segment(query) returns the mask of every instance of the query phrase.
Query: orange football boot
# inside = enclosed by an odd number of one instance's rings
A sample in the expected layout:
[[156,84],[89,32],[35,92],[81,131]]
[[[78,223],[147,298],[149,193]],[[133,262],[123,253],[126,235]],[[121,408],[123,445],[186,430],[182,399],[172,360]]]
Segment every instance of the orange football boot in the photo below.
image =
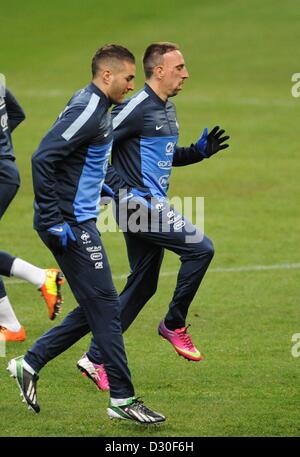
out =
[[43,286],[39,289],[41,292],[44,298],[48,308],[48,314],[50,320],[54,320],[57,315],[61,312],[61,304],[63,303],[63,299],[61,293],[61,287],[65,280],[62,272],[57,269],[46,269],[46,280]]
[[10,331],[10,330],[4,327],[0,326],[0,341],[19,341],[21,342],[25,340],[26,338],[26,333],[24,328],[22,325],[18,332],[16,332]]

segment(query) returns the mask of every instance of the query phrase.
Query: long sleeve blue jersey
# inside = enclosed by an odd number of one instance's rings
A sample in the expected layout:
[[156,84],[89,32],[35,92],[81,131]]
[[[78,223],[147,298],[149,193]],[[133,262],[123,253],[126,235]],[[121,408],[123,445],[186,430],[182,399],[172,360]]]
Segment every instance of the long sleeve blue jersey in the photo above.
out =
[[106,172],[112,144],[112,131],[111,116],[109,111],[110,101],[100,89],[91,82],[87,87],[77,92],[71,99],[52,127],[43,139],[32,158],[33,183],[35,196],[35,216],[34,225],[37,230],[45,230],[50,227],[64,221],[74,224],[97,218],[99,211],[100,192]]
[[0,161],[2,157],[3,158],[15,159],[14,149],[13,148],[11,136],[12,131],[25,119],[25,115],[23,110],[11,92],[6,88],[4,97],[0,97]]
[[113,134],[114,140],[112,154],[112,165],[109,169],[106,178],[106,183],[117,192],[120,187],[129,187],[141,192],[141,195],[150,195],[160,198],[166,198],[172,166],[182,166],[201,161],[204,157],[194,144],[186,148],[177,146],[179,133],[179,127],[176,116],[176,110],[174,104],[168,100],[165,102],[151,89],[149,85],[145,84],[144,88],[135,95],[116,107],[112,110],[113,122]]

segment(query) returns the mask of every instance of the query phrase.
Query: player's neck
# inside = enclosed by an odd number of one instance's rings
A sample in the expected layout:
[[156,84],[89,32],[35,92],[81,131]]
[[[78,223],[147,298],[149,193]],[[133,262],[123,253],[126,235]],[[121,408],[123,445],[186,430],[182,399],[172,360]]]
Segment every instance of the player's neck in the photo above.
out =
[[92,81],[93,84],[105,94],[108,99],[109,99],[109,96],[107,86],[102,83],[99,79],[95,78]]
[[168,100],[168,96],[162,89],[159,82],[155,80],[147,80],[146,82],[147,84],[155,93],[161,100],[165,102]]

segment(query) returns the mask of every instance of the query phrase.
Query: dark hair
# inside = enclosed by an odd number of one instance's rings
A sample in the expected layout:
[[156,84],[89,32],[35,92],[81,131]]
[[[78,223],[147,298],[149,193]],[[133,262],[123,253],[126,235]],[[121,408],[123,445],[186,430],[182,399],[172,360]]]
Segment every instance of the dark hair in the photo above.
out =
[[158,43],[154,43],[148,46],[144,54],[143,59],[143,63],[144,71],[146,79],[148,79],[152,76],[153,72],[153,68],[163,62],[162,56],[167,53],[175,50],[179,50],[178,45],[168,42],[160,42]]
[[91,64],[93,78],[95,77],[101,61],[109,60],[122,61],[128,61],[135,64],[135,58],[133,54],[126,48],[122,46],[114,44],[107,44],[97,50],[95,54],[92,59],[92,66]]

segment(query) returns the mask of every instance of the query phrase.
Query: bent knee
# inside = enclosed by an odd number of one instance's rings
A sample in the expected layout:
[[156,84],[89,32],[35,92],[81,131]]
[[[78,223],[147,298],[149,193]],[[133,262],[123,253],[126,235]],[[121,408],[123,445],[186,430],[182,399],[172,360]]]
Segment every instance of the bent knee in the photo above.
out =
[[155,294],[157,290],[158,282],[159,281],[155,278],[147,278],[147,280],[143,283],[141,289],[140,287],[139,294],[140,300],[146,302],[152,298]]
[[204,237],[205,241],[205,250],[209,258],[212,259],[215,253],[214,245],[212,241],[208,237]]
[[152,283],[148,289],[146,293],[147,299],[148,301],[154,294],[155,296],[155,294],[157,290],[157,281],[156,281]]
[[202,259],[205,257],[210,260],[213,258],[215,252],[213,243],[208,237],[204,236],[203,240],[201,242],[194,245],[193,253],[193,257],[201,258]]

